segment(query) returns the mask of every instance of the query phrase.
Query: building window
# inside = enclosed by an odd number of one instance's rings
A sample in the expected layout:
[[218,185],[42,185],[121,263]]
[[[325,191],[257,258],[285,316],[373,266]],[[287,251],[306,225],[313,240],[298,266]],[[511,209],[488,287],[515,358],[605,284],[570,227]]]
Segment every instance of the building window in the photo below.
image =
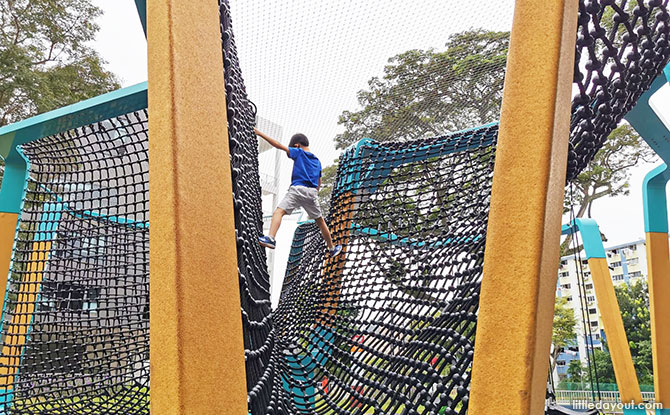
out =
[[571,288],[571,284],[565,284],[561,285],[562,290],[563,289],[567,289],[566,290]]
[[567,260],[562,260],[561,262],[561,266],[567,266]]
[[595,308],[591,308],[590,310],[589,308],[589,313],[592,314],[593,314],[597,313],[597,309]]
[[590,321],[591,327],[598,327],[598,322],[596,321],[592,321],[591,323]]
[[595,301],[595,296],[588,296],[586,297],[588,302],[592,302]]
[[585,271],[583,275],[584,275],[584,278],[587,278],[591,276],[591,275],[590,271]]
[[569,272],[560,272],[559,275],[562,278],[567,277],[569,276]]
[[631,273],[628,275],[632,278],[639,277],[643,276],[642,275],[641,271],[636,271]]
[[567,363],[563,360],[557,360],[556,362],[558,366],[565,366],[566,364]]
[[567,302],[571,302],[572,301],[572,297],[570,296],[571,297],[567,297],[566,300]]
[[628,259],[627,262],[630,265],[635,265],[639,264],[639,258],[630,258],[632,259]]
[[42,292],[40,302],[42,307],[47,310],[52,310],[87,311],[92,313],[96,313],[98,308],[98,301],[100,294],[100,288],[90,287],[62,282],[44,282],[42,285]]
[[593,289],[593,284],[589,283],[591,284],[586,284],[585,287],[587,290]]
[[613,281],[620,281],[624,279],[624,278],[623,274],[616,274],[612,276]]
[[613,267],[620,267],[622,264],[622,262],[620,261],[616,261],[609,264]]
[[582,265],[588,265],[588,259],[583,260],[581,261]]

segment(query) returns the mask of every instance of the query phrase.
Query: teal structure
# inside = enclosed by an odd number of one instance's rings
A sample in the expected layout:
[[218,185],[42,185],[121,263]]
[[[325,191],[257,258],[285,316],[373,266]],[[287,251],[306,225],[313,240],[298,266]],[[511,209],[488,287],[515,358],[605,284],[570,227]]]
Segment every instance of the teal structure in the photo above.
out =
[[[670,79],[670,64],[664,68],[664,73],[655,80],[648,91],[643,94],[635,107],[624,117],[638,133],[661,158],[665,162],[651,171],[646,175],[643,185],[643,197],[645,232],[657,232],[668,233],[668,227],[666,186],[670,176],[668,165],[670,161],[670,131],[652,108],[649,102],[650,98],[662,87],[667,84]],[[670,414],[669,408],[666,413]]]
[[[625,117],[625,118],[638,133],[659,156],[665,162],[646,174],[643,184],[643,203],[645,232],[668,233],[668,215],[666,189],[670,176],[670,171],[667,167],[670,163],[670,131],[653,109],[650,104],[649,100],[659,89],[670,82],[670,64],[668,64],[663,71],[652,84],[649,90],[642,95],[637,104]],[[670,415],[670,408],[655,410],[655,415]],[[645,414],[648,412],[629,410],[624,415],[635,414]]]
[[606,258],[606,254],[603,245],[600,231],[596,221],[590,218],[577,218],[567,224],[563,225],[561,231],[562,235],[570,235],[578,232],[581,234],[585,253],[587,260],[591,258]]

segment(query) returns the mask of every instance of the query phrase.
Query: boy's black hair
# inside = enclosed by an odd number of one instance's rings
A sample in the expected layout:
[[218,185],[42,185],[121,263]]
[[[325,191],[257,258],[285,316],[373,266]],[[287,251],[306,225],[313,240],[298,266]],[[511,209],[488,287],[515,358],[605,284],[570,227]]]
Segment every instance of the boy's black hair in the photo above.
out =
[[297,144],[299,144],[302,146],[308,147],[309,145],[309,141],[305,135],[300,133],[299,133],[292,136],[289,145],[289,147],[293,147]]

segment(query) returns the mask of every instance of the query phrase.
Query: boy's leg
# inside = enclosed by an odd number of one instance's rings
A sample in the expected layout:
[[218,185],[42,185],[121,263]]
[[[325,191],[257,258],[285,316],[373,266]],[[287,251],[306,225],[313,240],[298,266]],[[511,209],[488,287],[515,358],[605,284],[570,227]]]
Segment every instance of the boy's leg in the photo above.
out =
[[319,227],[329,250],[333,250],[334,246],[330,232],[326,223],[322,216],[314,220],[315,221]]
[[281,224],[282,219],[286,212],[284,209],[280,208],[276,208],[273,214],[270,227],[269,234],[273,239],[275,238],[279,228]]

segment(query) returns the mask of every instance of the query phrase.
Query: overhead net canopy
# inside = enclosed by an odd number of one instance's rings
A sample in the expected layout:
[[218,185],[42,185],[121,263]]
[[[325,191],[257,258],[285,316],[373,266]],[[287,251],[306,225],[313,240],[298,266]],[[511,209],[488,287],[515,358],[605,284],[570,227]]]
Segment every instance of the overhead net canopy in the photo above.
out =
[[[252,414],[466,413],[497,131],[512,8],[511,2],[423,2],[408,9],[405,2],[234,2],[220,1],[236,226],[249,407]],[[31,175],[18,232],[4,314],[0,375],[3,412],[20,414],[149,413],[148,336],[148,221],[146,112],[138,112],[34,142],[21,148],[31,163]],[[650,1],[636,7],[619,0],[602,9],[595,2],[581,4],[573,107],[569,178],[579,172],[669,59],[666,2]],[[278,308],[272,311],[265,251],[256,243],[262,227],[257,140],[252,131],[255,115],[249,96],[257,103],[259,114],[291,132],[304,131],[313,141],[312,149],[327,165],[332,138],[342,148],[358,143],[341,155],[327,219],[337,243],[345,244],[344,254],[328,260],[323,241],[314,224],[303,224],[295,233]]]

